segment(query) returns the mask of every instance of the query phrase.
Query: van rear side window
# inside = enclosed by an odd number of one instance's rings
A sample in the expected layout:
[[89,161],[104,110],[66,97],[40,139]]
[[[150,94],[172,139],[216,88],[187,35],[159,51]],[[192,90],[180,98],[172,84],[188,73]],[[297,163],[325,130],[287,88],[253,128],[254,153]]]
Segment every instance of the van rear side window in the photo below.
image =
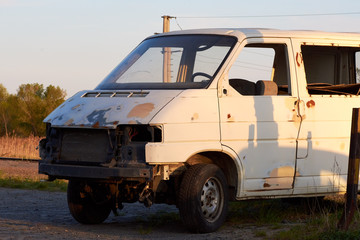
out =
[[304,64],[307,84],[307,89],[309,94],[326,95],[359,95],[360,91],[359,69],[360,63],[357,63],[357,59],[359,59],[358,52],[360,48],[344,47],[322,46],[306,46],[304,45],[301,47]]

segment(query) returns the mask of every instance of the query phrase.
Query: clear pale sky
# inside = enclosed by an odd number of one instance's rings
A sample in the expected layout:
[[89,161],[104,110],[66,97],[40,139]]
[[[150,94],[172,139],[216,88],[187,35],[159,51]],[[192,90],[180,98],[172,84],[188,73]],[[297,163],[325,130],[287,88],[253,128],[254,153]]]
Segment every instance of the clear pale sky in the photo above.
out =
[[10,93],[15,93],[20,84],[37,82],[47,86],[51,84],[65,89],[69,97],[78,91],[86,89],[92,89],[141,41],[146,37],[162,30],[162,15],[176,16],[177,20],[171,20],[171,30],[180,30],[178,23],[182,29],[221,27],[259,27],[263,28],[319,30],[339,32],[360,32],[360,14],[321,16],[310,16],[238,18],[186,18],[184,17],[221,16],[249,16],[339,13],[360,12],[360,0],[345,0],[341,1],[329,0],[304,0],[300,1],[278,0],[258,0],[254,1],[228,0],[190,0],[173,1],[155,0],[150,1],[93,0],[0,0],[0,81]]

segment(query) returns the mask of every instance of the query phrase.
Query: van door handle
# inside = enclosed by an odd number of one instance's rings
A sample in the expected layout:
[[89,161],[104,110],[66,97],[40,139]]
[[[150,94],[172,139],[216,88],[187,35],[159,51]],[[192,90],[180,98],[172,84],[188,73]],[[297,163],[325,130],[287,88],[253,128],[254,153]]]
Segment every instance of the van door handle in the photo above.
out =
[[300,117],[305,114],[305,104],[303,100],[296,100],[294,103],[294,107],[298,118],[299,117]]

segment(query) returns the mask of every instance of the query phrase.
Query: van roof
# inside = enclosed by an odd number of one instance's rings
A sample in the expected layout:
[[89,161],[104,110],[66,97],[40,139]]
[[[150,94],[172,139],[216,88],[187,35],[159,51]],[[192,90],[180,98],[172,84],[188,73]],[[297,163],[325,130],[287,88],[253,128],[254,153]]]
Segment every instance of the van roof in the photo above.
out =
[[321,31],[301,30],[279,30],[275,29],[253,28],[216,28],[212,29],[197,29],[177,31],[169,32],[156,35],[157,36],[174,35],[195,34],[210,34],[225,35],[234,36],[239,39],[243,38],[256,37],[279,37],[302,38],[324,38],[328,39],[351,40],[360,40],[360,33],[345,33],[325,32]]

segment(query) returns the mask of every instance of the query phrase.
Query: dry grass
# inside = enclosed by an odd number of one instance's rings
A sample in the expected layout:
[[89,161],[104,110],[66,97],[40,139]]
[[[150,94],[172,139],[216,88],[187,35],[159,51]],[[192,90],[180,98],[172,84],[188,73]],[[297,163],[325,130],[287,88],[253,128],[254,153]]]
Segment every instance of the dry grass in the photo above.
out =
[[0,157],[11,157],[18,158],[35,159],[39,159],[39,154],[37,148],[39,142],[41,138],[39,137],[32,136],[25,138],[18,137],[14,136],[2,136],[4,137],[0,137]]

